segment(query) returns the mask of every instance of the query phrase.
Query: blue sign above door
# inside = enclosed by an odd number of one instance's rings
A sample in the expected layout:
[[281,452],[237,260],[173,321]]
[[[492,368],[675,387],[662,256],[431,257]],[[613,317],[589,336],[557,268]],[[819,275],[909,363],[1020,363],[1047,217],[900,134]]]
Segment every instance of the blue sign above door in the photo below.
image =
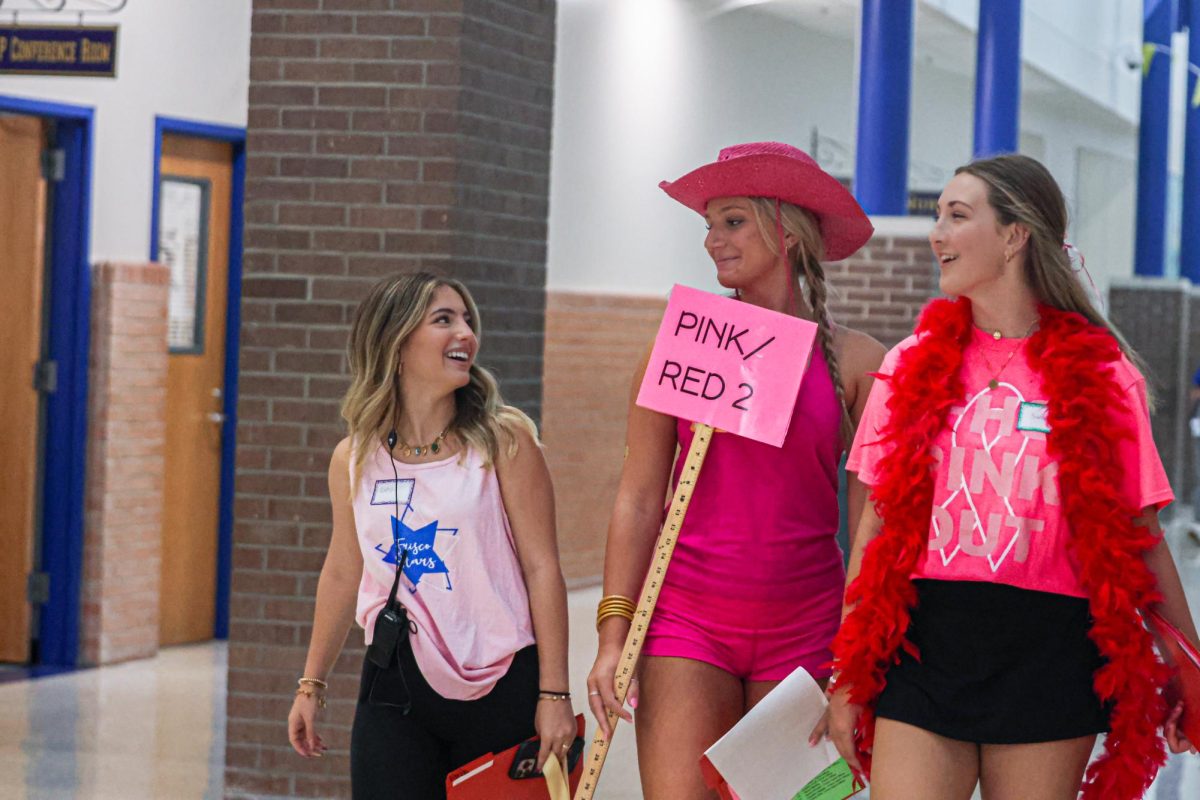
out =
[[117,40],[118,27],[114,26],[103,27],[0,25],[0,74],[53,75],[92,77],[116,77]]

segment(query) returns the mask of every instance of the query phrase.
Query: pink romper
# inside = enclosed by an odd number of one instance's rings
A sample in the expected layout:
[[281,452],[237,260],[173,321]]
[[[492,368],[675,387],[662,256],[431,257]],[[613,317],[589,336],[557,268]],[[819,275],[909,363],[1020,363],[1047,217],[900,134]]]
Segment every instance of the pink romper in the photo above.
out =
[[[784,444],[779,448],[721,432],[711,442],[643,648],[644,655],[683,657],[710,663],[744,680],[779,681],[801,665],[817,678],[829,676],[830,645],[839,625],[844,579],[843,554],[835,538],[839,526],[838,466],[844,448],[840,439],[840,407],[825,359],[817,347],[803,379]],[[674,469],[674,486],[693,436],[690,422],[678,420],[677,431],[681,452]]]

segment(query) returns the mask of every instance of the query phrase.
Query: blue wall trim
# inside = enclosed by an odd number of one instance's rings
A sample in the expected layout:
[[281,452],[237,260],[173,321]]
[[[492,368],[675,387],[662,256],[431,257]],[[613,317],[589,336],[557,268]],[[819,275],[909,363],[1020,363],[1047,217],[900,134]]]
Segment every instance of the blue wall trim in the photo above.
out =
[[90,107],[64,104],[60,103],[6,95],[0,95],[0,111],[11,113],[53,118],[57,120],[72,120],[91,123],[94,118],[94,109]]
[[233,146],[233,164],[228,269],[228,282],[224,382],[221,471],[219,494],[219,519],[214,638],[228,639],[232,561],[233,507],[235,469],[241,286],[244,218],[245,145],[246,133],[245,128],[160,116],[156,116],[155,121],[150,249],[150,261],[158,258],[158,221],[160,170],[163,135],[168,134],[184,135],[227,142]]
[[48,268],[50,287],[47,353],[58,365],[57,390],[47,398],[46,426],[43,435],[44,467],[41,569],[50,575],[50,599],[42,606],[38,626],[39,664],[73,668],[78,659],[87,431],[88,357],[90,340],[90,223],[94,112],[92,108],[0,95],[0,111],[43,117],[54,123],[54,144],[65,152],[65,176],[52,191]]

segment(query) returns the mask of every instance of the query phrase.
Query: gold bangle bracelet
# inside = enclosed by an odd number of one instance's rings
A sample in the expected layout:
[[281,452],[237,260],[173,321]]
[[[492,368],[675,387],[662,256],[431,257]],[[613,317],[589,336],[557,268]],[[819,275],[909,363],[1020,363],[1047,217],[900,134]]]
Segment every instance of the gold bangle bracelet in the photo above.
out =
[[613,616],[621,616],[632,623],[636,609],[636,604],[631,598],[614,594],[603,597],[600,601],[597,608],[596,626],[598,631],[602,622],[606,619]]
[[621,600],[619,601],[606,601],[601,602],[597,608],[597,614],[609,611],[620,611],[632,614],[636,609],[636,605],[630,601]]
[[328,685],[324,680],[307,677],[302,677],[298,679],[298,685],[302,686],[307,685],[314,686],[323,689],[327,689]]
[[627,612],[623,610],[609,610],[605,612],[598,613],[596,624],[597,630],[599,630],[601,623],[605,620],[611,617],[620,617],[632,623],[635,615],[631,612]]

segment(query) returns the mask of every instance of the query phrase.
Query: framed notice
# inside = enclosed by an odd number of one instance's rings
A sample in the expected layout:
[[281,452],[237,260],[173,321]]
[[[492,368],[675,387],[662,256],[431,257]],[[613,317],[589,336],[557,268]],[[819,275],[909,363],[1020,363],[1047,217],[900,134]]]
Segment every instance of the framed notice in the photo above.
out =
[[207,274],[207,251],[211,187],[208,180],[188,177],[162,176],[159,189],[159,261],[169,268],[168,326],[168,347],[171,354],[202,354],[204,350],[205,289]]

